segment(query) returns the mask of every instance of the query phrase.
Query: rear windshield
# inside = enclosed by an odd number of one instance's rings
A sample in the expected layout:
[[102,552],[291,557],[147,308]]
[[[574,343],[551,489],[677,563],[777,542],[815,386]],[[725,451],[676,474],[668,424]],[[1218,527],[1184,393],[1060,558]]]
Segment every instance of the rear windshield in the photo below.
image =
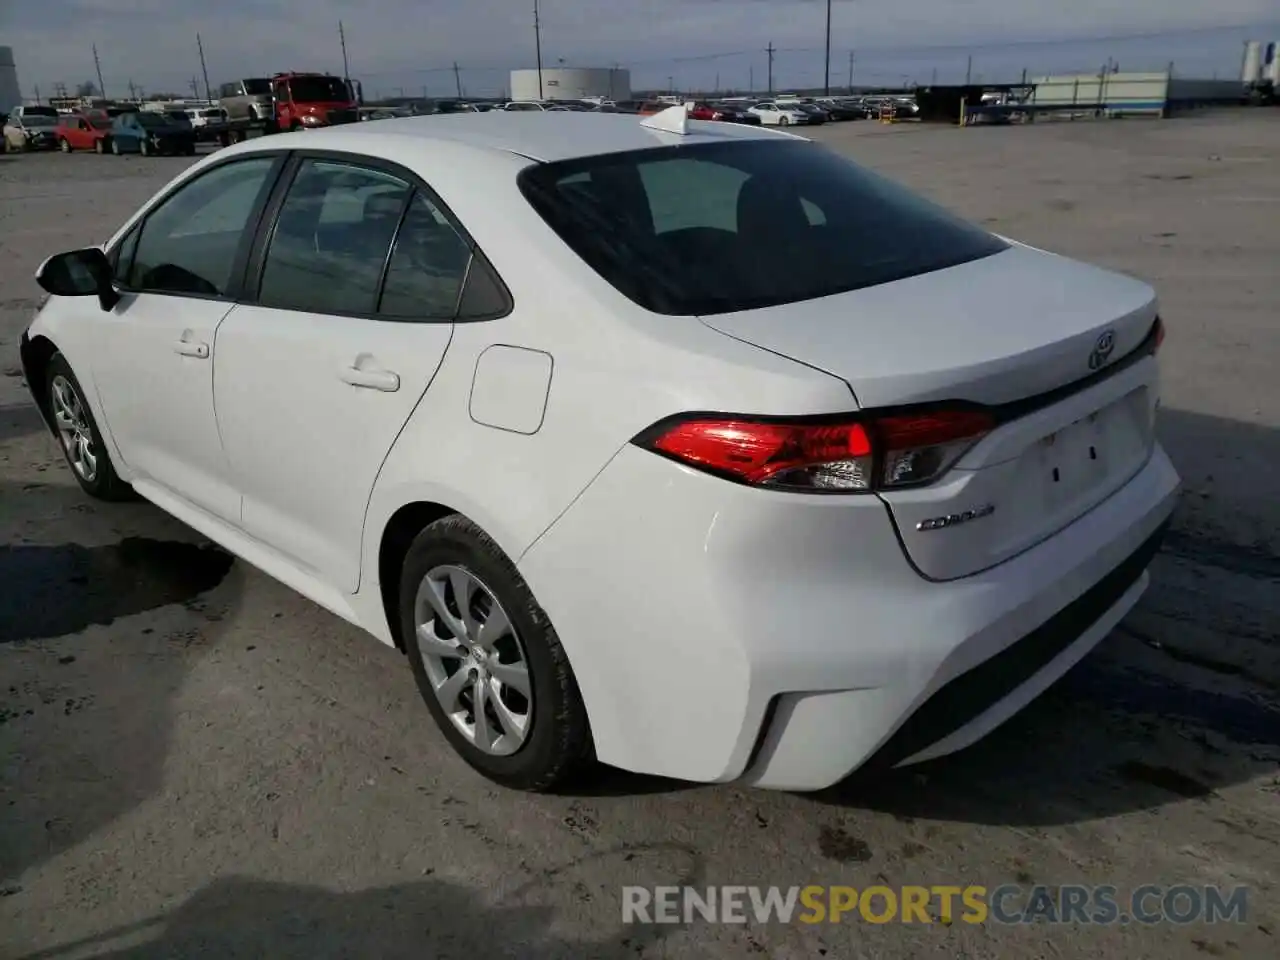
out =
[[650,311],[671,315],[709,315],[803,301],[916,276],[993,255],[1007,248],[1005,242],[815,143],[800,140],[772,141],[753,140],[652,149],[532,166],[521,172],[518,183],[526,198],[559,236],[591,267],[623,294]]

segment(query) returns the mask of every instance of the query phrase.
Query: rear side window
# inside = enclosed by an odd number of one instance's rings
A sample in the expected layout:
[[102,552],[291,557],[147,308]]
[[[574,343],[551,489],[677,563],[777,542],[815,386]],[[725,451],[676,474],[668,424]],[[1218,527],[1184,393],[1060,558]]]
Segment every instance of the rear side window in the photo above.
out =
[[357,165],[308,159],[302,163],[281,207],[266,256],[258,300],[265,307],[331,314],[373,314],[384,268],[410,189],[409,183],[391,174]]
[[653,149],[533,166],[520,173],[519,186],[533,207],[580,257],[624,295],[651,311],[671,315],[710,315],[807,300],[916,276],[990,256],[1008,248],[1002,240],[812,142],[751,140]]

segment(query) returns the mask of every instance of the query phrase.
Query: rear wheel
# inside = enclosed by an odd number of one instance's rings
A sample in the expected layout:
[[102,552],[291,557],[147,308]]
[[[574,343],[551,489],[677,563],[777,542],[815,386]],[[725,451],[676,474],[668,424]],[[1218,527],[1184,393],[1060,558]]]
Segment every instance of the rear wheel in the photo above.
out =
[[54,353],[46,369],[49,409],[66,460],[81,488],[91,496],[101,500],[114,501],[132,499],[133,489],[118,476],[102,441],[101,434],[76,377],[61,353]]
[[488,535],[464,517],[454,515],[437,521],[424,529],[409,547],[402,570],[399,594],[399,620],[415,679],[432,715],[453,748],[477,771],[503,786],[530,791],[549,791],[563,784],[592,758],[588,718],[571,668],[554,628],[513,564]]
[[100,155],[104,153],[104,140],[100,138],[96,140],[95,139],[94,148],[95,153],[100,154]]
[[790,121],[788,117],[784,116],[780,116],[778,122],[779,125],[784,126],[789,125]]
[[65,138],[61,138],[59,144],[59,149],[64,153],[70,153],[72,149],[69,141]]
[[111,151],[113,155],[120,156],[121,152],[119,141],[115,139],[111,139]]

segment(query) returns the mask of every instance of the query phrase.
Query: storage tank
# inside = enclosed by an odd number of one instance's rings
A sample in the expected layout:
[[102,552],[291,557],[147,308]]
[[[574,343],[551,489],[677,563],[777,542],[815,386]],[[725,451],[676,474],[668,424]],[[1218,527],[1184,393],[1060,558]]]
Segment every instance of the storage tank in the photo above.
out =
[[1262,64],[1262,43],[1258,41],[1246,41],[1242,71],[1242,82],[1246,85],[1253,85],[1261,78]]
[[5,116],[15,107],[21,104],[22,100],[12,48],[5,46],[0,46],[0,117]]
[[1270,80],[1273,85],[1280,89],[1280,41],[1273,41],[1267,45],[1263,63],[1262,75],[1266,79]]

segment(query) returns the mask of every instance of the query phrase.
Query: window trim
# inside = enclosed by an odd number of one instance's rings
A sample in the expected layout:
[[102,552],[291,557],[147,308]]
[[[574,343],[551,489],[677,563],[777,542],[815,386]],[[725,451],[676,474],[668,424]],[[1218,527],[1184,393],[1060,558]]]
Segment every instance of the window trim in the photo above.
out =
[[[514,311],[514,300],[509,286],[456,215],[422,177],[397,162],[361,153],[328,149],[298,149],[289,152],[288,161],[276,181],[259,222],[245,265],[241,286],[241,303],[297,313],[312,312],[262,304],[259,297],[266,258],[285,198],[303,163],[308,160],[366,168],[404,180],[410,187],[382,267],[372,313],[325,313],[329,315],[391,323],[464,323],[487,322],[504,318]],[[388,268],[406,214],[415,194],[419,192],[441,213],[466,245],[470,255],[452,317],[415,317],[386,315],[376,312],[382,301]],[[499,312],[472,318],[459,318],[458,314],[478,256],[503,294],[504,308]]]
[[257,236],[268,200],[275,189],[288,154],[284,151],[265,151],[239,155],[214,163],[177,183],[157,197],[127,227],[105,252],[114,269],[118,267],[119,255],[133,234],[137,234],[139,241],[147,223],[156,212],[181,191],[214,172],[235,164],[253,160],[271,159],[272,164],[252,208],[233,262],[228,289],[225,294],[215,295],[130,287],[113,277],[113,286],[118,292],[230,303],[242,302],[244,266],[252,244],[245,240]]

